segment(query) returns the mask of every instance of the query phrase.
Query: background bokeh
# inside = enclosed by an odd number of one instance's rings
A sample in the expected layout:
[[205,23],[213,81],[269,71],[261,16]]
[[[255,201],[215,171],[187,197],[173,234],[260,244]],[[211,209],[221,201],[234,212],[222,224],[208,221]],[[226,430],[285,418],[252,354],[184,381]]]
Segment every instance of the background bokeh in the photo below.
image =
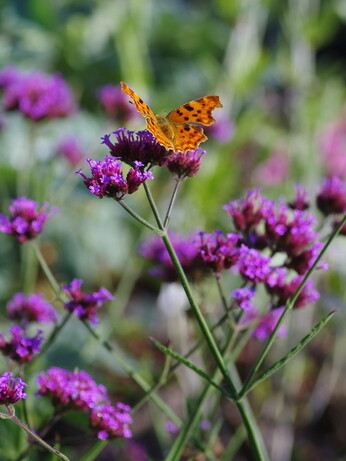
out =
[[[268,197],[293,199],[295,184],[300,183],[314,196],[323,176],[335,174],[346,180],[345,158],[346,154],[345,74],[346,70],[346,3],[342,0],[241,0],[127,0],[3,0],[0,4],[0,66],[13,65],[25,71],[41,70],[47,73],[60,73],[73,90],[79,110],[67,119],[31,123],[19,114],[3,112],[1,116],[0,192],[2,212],[6,211],[10,199],[18,195],[18,173],[30,150],[34,148],[37,161],[36,180],[31,186],[31,198],[58,206],[60,210],[47,225],[41,243],[41,249],[60,283],[66,283],[75,277],[82,278],[90,289],[105,286],[116,295],[99,327],[105,336],[111,335],[133,354],[143,372],[159,373],[161,360],[146,342],[146,335],[167,330],[167,320],[157,316],[156,298],[161,285],[146,274],[144,261],[136,254],[139,241],[148,235],[111,200],[100,201],[85,190],[80,177],[74,175],[75,168],[56,153],[59,140],[65,136],[77,137],[85,156],[100,159],[108,153],[99,138],[119,127],[119,121],[107,117],[99,102],[100,87],[123,80],[139,93],[157,113],[164,113],[185,102],[207,94],[219,94],[224,107],[214,112],[221,130],[208,130],[209,140],[202,146],[208,151],[199,174],[183,184],[172,219],[171,229],[182,231],[222,229],[228,231],[229,219],[221,206],[258,185]],[[254,401],[273,460],[346,460],[345,327],[345,243],[341,236],[328,253],[329,271],[320,281],[321,299],[318,305],[293,313],[290,323],[290,336],[278,345],[273,355],[279,357],[295,339],[300,339],[325,311],[338,308],[337,319],[300,355],[281,372],[254,392]],[[136,402],[138,390],[77,326],[77,321],[66,329],[41,364],[83,368],[97,375],[100,380],[110,385],[115,395],[124,393]],[[3,307],[14,292],[22,290],[23,280],[34,285],[36,291],[51,294],[42,274],[35,275],[35,264],[29,251],[21,249],[9,238],[2,236],[0,247],[0,300]],[[158,446],[168,440],[157,441],[147,421],[151,414],[143,413],[136,423],[138,437],[157,460]],[[159,171],[152,186],[161,208],[165,209],[174,185],[167,172]],[[139,192],[129,198],[129,203],[146,217],[149,213],[144,194]],[[255,345],[241,356],[244,368],[253,359],[257,349]],[[139,117],[128,122],[128,129],[144,129],[144,120]],[[226,408],[231,429],[237,426],[236,416]],[[250,459],[245,447],[234,459]]]

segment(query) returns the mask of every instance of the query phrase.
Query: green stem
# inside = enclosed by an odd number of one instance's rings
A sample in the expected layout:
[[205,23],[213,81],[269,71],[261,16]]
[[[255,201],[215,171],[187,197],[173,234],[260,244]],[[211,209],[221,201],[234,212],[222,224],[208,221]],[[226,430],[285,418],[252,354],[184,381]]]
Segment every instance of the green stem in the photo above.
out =
[[42,446],[52,453],[56,456],[65,461],[70,461],[68,457],[64,455],[59,451],[55,448],[51,446],[42,439],[32,430],[24,423],[16,417],[13,407],[11,405],[7,405],[8,413],[7,418],[10,419],[25,431]]
[[151,224],[143,218],[133,210],[122,200],[121,200],[117,202],[135,219],[146,227],[153,231],[154,232],[159,235],[163,235],[162,234],[161,230]]
[[[134,370],[129,361],[118,352],[109,342],[102,339],[86,321],[83,321],[84,326],[86,327],[89,332],[106,350],[112,354],[120,365],[126,372],[138,385],[144,392],[149,392],[153,389],[148,382],[139,374]],[[172,420],[176,425],[180,427],[182,425],[182,421],[180,419],[164,401],[156,394],[152,392],[150,398],[158,407],[162,412],[166,414],[168,418]]]
[[63,328],[71,317],[72,316],[72,312],[66,312],[65,316],[61,322],[60,324],[55,327],[47,340],[41,350],[39,354],[35,355],[37,357],[45,353],[52,344],[56,338],[59,333]]
[[172,211],[177,195],[178,191],[181,181],[177,180],[176,179],[175,185],[172,196],[171,197],[164,221],[163,225],[165,229],[169,227],[168,226],[171,216]]
[[52,289],[57,297],[60,297],[61,293],[60,287],[59,286],[55,278],[45,260],[41,252],[37,243],[37,242],[33,241],[32,243],[31,241],[31,246],[40,264],[41,268],[45,275]]
[[255,363],[252,368],[247,378],[244,383],[243,387],[239,394],[240,399],[246,394],[251,385],[252,379],[259,369],[270,349],[276,337],[277,332],[291,309],[293,308],[297,300],[307,281],[318,264],[333,240],[339,233],[346,222],[346,213],[345,215],[336,228],[331,234],[312,266],[306,273],[293,296],[287,301],[286,306],[274,329]]
[[163,231],[165,230],[156,205],[151,193],[149,187],[145,181],[143,184],[148,200],[149,203],[152,210],[158,226],[161,231]]

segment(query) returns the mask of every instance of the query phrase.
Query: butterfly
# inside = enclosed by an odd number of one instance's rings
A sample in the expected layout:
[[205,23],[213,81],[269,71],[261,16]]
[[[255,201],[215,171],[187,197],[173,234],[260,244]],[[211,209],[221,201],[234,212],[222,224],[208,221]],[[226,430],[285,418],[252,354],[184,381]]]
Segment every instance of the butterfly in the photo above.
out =
[[142,116],[146,118],[146,127],[154,136],[159,143],[164,146],[167,150],[172,149],[176,151],[184,152],[196,149],[200,143],[208,139],[200,125],[208,126],[216,122],[212,115],[212,111],[216,108],[223,107],[218,96],[207,96],[188,102],[181,106],[173,110],[166,116],[156,115],[148,105],[130,88],[123,82],[121,82],[121,91],[131,97],[137,110]]

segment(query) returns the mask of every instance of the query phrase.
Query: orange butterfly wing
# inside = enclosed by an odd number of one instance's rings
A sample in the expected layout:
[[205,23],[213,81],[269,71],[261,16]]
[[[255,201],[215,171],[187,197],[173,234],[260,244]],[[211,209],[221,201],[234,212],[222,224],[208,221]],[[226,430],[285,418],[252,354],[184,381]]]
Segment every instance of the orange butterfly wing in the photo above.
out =
[[173,124],[184,123],[197,123],[208,126],[216,122],[212,116],[212,112],[215,108],[219,108],[223,107],[220,101],[218,96],[206,96],[201,98],[191,101],[185,104],[170,112],[166,117],[169,122]]
[[120,82],[121,86],[121,91],[129,96],[130,96],[134,103],[138,112],[143,116],[153,118],[151,119],[156,120],[156,117],[154,113],[146,103],[132,90],[123,82]]

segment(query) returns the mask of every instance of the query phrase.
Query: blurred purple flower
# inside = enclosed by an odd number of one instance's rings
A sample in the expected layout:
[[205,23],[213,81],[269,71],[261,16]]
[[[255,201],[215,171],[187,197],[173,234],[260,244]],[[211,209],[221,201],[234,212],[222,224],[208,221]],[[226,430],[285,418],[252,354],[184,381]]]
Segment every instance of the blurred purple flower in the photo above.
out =
[[207,234],[203,232],[200,232],[200,238],[197,244],[200,256],[206,266],[211,269],[214,273],[218,274],[222,272],[223,270],[228,269],[237,263],[239,256],[237,245],[241,237],[240,235],[231,233],[224,235],[221,231],[215,230],[213,234]]
[[232,139],[235,131],[235,128],[233,123],[223,110],[222,112],[215,115],[216,123],[213,124],[205,128],[206,134],[217,141],[222,144],[226,143]]
[[328,175],[346,179],[346,157],[345,153],[346,147],[346,115],[343,116],[327,125],[323,131],[320,140],[320,147],[323,161]]
[[52,367],[38,375],[37,381],[39,388],[36,395],[45,396],[49,397],[54,405],[59,407],[64,406],[87,412],[92,408],[101,403],[110,403],[108,395],[105,386],[96,384],[95,380],[90,375],[84,371],[71,371],[57,367]]
[[[252,332],[252,336],[260,340],[264,340],[268,338],[273,331],[276,326],[279,319],[283,311],[282,307],[281,309],[276,309],[269,312],[261,316],[259,322]],[[287,328],[281,325],[277,332],[277,337],[283,337],[287,335]]]
[[293,201],[292,202],[288,202],[287,204],[291,209],[296,210],[304,211],[308,209],[310,206],[310,204],[308,200],[308,194],[304,187],[298,184],[296,185],[295,186],[295,197]]
[[128,426],[133,422],[132,418],[130,414],[131,409],[129,406],[119,402],[115,405],[105,404],[99,404],[91,409],[90,418],[91,425],[97,432],[97,437],[102,440],[111,438],[120,437],[128,438],[132,437],[132,433]]
[[168,434],[172,435],[176,435],[180,432],[180,428],[172,421],[171,420],[167,420],[165,423],[165,429]]
[[266,160],[256,167],[253,173],[253,182],[258,183],[262,185],[267,187],[274,186],[281,184],[288,176],[289,170],[289,163],[287,154],[285,151],[277,150],[272,153]]
[[47,213],[50,204],[46,203],[39,209],[38,203],[25,197],[19,197],[21,198],[14,199],[8,209],[11,215],[9,218],[2,214],[0,214],[0,232],[14,235],[17,240],[21,243],[25,243],[27,241],[36,237],[42,230],[46,221],[53,213],[57,212],[58,208],[53,208]]
[[9,86],[17,82],[21,77],[21,73],[16,67],[12,66],[6,66],[0,70],[0,89],[5,90]]
[[11,300],[7,303],[6,308],[10,319],[19,321],[22,326],[26,326],[28,322],[53,323],[57,320],[58,315],[54,307],[45,300],[41,294],[31,294],[27,295],[22,293],[16,293]]
[[264,283],[267,279],[271,272],[270,264],[271,258],[267,256],[262,255],[258,250],[249,248],[246,245],[242,244],[239,250],[239,258],[237,263],[237,267],[240,273],[245,280],[253,284]]
[[[112,156],[132,166],[138,161],[142,163],[145,167],[149,165],[166,165],[168,158],[172,155],[173,151],[168,151],[156,141],[155,137],[148,131],[130,131],[125,128],[120,128],[110,134],[106,134],[102,139],[102,143],[108,147]],[[114,145],[110,140],[112,134],[116,137],[116,142]]]
[[243,287],[245,288],[240,288],[233,290],[231,294],[234,298],[238,306],[245,311],[250,311],[255,309],[251,301],[255,295],[255,291],[254,287]]
[[60,75],[47,75],[36,71],[31,73],[18,75],[13,78],[11,83],[9,83],[4,88],[3,102],[6,110],[18,110],[29,118],[36,121],[46,118],[66,117],[76,110],[76,106],[71,91]]
[[4,372],[0,377],[0,405],[9,405],[13,404],[22,399],[26,399],[27,395],[24,391],[24,387],[27,385],[21,378],[17,377],[12,377],[14,373],[8,372]]
[[187,151],[186,153],[178,152],[173,154],[169,157],[167,165],[168,170],[170,171],[177,180],[181,180],[196,175],[200,168],[202,159],[202,158],[207,152],[199,148],[192,151]]
[[321,186],[316,198],[316,202],[317,206],[322,213],[326,216],[333,214],[337,214],[346,212],[346,183],[337,177],[332,177],[330,178],[325,178]]
[[[139,254],[150,261],[156,264],[150,269],[150,274],[163,280],[169,282],[177,281],[178,278],[170,257],[162,241],[161,237],[155,236],[144,241],[139,248]],[[187,276],[195,280],[199,279],[205,273],[203,261],[201,259],[196,243],[197,239],[196,235],[187,236],[183,236],[169,232],[169,235],[173,246],[177,254],[179,260]]]
[[125,179],[124,180],[122,169],[122,164],[117,158],[106,156],[102,161],[98,161],[91,159],[86,159],[90,167],[92,177],[89,178],[82,173],[82,169],[75,173],[78,174],[85,180],[83,182],[90,192],[96,195],[100,198],[103,198],[104,196],[112,198],[118,201],[123,199],[126,194],[131,194],[138,190],[139,186],[148,179],[153,179],[152,173],[148,171],[141,171],[143,165],[139,162],[134,162],[134,167],[129,170]]
[[81,147],[79,139],[73,136],[67,136],[59,140],[57,145],[56,152],[57,155],[61,156],[66,159],[69,164],[74,168],[84,159],[83,149]]
[[35,354],[39,353],[40,349],[41,342],[43,341],[43,332],[39,329],[34,337],[26,336],[26,333],[24,329],[18,326],[12,326],[9,331],[12,336],[8,341],[3,334],[0,334],[0,349],[3,355],[7,356],[20,364],[31,362]]
[[128,97],[121,90],[120,85],[107,84],[99,89],[97,93],[101,104],[108,117],[117,121],[119,125],[125,124],[134,119],[139,118],[138,113],[134,105],[129,103]]
[[66,293],[72,299],[65,304],[65,308],[75,314],[82,320],[88,320],[92,326],[93,325],[97,324],[99,320],[96,314],[105,301],[113,299],[113,297],[109,291],[102,287],[97,291],[93,293],[84,293],[81,289],[81,285],[83,284],[83,280],[75,279],[72,282],[64,286],[63,289]]

